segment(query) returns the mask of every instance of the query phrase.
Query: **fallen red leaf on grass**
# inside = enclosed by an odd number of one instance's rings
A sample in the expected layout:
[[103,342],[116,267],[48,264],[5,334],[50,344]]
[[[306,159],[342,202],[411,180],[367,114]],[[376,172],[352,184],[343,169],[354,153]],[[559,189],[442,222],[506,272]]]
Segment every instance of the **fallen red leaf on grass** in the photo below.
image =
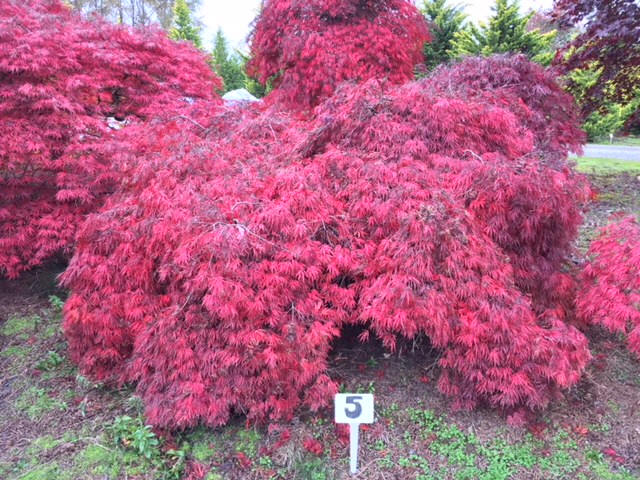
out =
[[200,480],[204,479],[208,472],[208,468],[198,462],[192,461],[187,464],[187,469],[186,473],[185,480]]
[[624,463],[625,461],[624,457],[618,454],[618,452],[614,449],[610,447],[609,447],[602,450],[602,453],[608,456],[614,461],[618,462],[619,463]]
[[303,447],[309,452],[317,456],[321,456],[324,452],[324,448],[321,442],[311,437],[307,437],[303,442]]
[[575,433],[584,436],[588,435],[589,431],[589,430],[587,427],[583,426],[576,426],[574,429]]
[[236,452],[235,457],[235,459],[241,469],[248,469],[251,465],[251,460],[242,452]]
[[530,424],[528,427],[529,432],[533,435],[538,438],[542,438],[543,437],[545,432],[548,427],[548,425],[544,423],[538,422],[539,423]]

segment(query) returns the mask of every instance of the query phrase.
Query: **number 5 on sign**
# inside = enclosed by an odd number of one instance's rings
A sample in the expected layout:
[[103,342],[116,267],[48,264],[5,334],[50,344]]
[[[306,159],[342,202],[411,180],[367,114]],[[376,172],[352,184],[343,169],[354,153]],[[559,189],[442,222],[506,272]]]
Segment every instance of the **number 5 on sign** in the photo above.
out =
[[337,394],[334,401],[335,411],[335,423],[349,424],[350,428],[350,473],[354,475],[357,471],[357,463],[359,432],[359,426],[361,423],[370,424],[374,422],[374,399],[372,394]]

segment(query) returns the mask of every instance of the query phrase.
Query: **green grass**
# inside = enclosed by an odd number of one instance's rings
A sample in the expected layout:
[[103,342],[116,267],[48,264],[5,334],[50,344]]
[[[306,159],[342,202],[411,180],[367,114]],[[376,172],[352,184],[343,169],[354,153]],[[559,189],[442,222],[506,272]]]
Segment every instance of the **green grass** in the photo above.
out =
[[4,325],[1,332],[4,336],[11,337],[15,337],[19,340],[25,340],[29,338],[30,334],[34,333],[37,327],[42,320],[38,315],[32,315],[30,316],[11,316]]
[[18,410],[23,412],[32,420],[36,420],[40,418],[45,414],[54,410],[66,410],[68,407],[66,402],[56,398],[52,398],[44,388],[30,387],[28,390],[24,391],[16,401],[15,406]]
[[581,157],[576,159],[578,171],[589,174],[602,175],[611,175],[624,173],[635,174],[640,174],[640,162],[600,158]]
[[20,360],[28,357],[31,352],[30,348],[22,346],[10,346],[0,351],[0,356],[14,360]]
[[[509,442],[500,438],[482,441],[472,433],[463,430],[455,424],[449,422],[446,416],[436,414],[433,410],[409,409],[407,413],[411,424],[418,427],[419,433],[431,454],[431,459],[416,453],[395,459],[388,457],[380,459],[388,469],[395,464],[416,474],[415,478],[407,472],[406,476],[422,480],[448,479],[463,480],[507,480],[516,475],[560,479],[568,478],[632,480],[634,476],[624,469],[612,470],[602,454],[594,450],[589,450],[588,455],[569,432],[559,428],[549,441],[545,442],[527,434],[523,441]],[[433,455],[438,462],[433,463]]]
[[[618,137],[613,139],[613,145],[632,146],[640,146],[640,137]],[[588,142],[599,145],[603,145],[607,146],[612,145],[607,137],[596,141]]]
[[619,141],[614,140],[614,144],[616,143],[621,145],[636,146],[640,146],[640,138],[624,138],[626,139],[617,140]]
[[[204,480],[222,480],[229,477],[226,468],[241,469],[239,478],[253,478],[261,480],[335,480],[343,477],[348,467],[347,448],[338,444],[330,417],[319,416],[299,423],[291,441],[272,451],[276,438],[263,430],[239,428],[239,422],[217,429],[201,427],[178,433],[168,440],[156,435],[146,424],[140,399],[129,392],[101,393],[105,410],[113,411],[113,415],[83,418],[76,424],[65,424],[65,431],[56,428],[49,418],[76,414],[85,407],[71,401],[93,390],[96,398],[101,389],[79,375],[66,357],[59,327],[60,317],[56,309],[42,313],[42,317],[14,315],[3,327],[3,332],[21,336],[24,342],[6,347],[0,354],[3,362],[27,372],[37,369],[41,374],[35,377],[29,375],[13,385],[17,393],[13,406],[23,422],[26,418],[50,427],[36,432],[38,437],[0,461],[0,480],[115,480],[125,478],[164,480],[177,480],[183,477],[190,462],[198,462],[211,469]],[[386,425],[381,435],[362,431],[361,478],[387,477],[421,480],[505,480],[530,478],[592,480],[632,480],[638,477],[602,453],[599,446],[563,427],[551,425],[543,439],[527,435],[507,436],[506,430],[498,429],[490,436],[476,434],[472,426],[454,420],[449,416],[427,408],[408,408],[395,402],[384,403],[384,386],[364,378],[353,383],[352,387],[360,391],[372,391],[378,387],[380,421]],[[301,440],[310,436],[321,441],[326,451],[317,457],[305,450]],[[613,427],[603,420],[588,426],[592,433],[610,433]],[[57,388],[48,379],[76,377],[76,386],[69,385],[68,380]],[[621,415],[621,406],[612,400],[607,405],[612,415]],[[46,337],[50,326],[55,335],[51,340]],[[241,467],[238,458],[249,460]],[[376,361],[366,363],[376,368]]]

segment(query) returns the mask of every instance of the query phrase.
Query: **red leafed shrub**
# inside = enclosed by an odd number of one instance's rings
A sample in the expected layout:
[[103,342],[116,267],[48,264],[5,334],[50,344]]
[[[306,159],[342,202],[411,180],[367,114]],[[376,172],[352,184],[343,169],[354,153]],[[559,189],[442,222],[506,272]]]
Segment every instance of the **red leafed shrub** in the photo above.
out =
[[532,133],[538,151],[544,153],[546,162],[557,159],[561,165],[565,165],[567,154],[572,151],[579,154],[587,137],[580,127],[580,115],[572,96],[561,88],[554,72],[528,60],[526,56],[507,54],[486,58],[470,57],[452,66],[442,66],[433,72],[431,83],[440,91],[450,95],[457,91],[464,95],[486,100],[513,112]]
[[75,232],[83,217],[99,205],[103,197],[114,189],[118,176],[112,166],[119,149],[108,141],[115,133],[108,126],[108,118],[137,122],[185,105],[187,99],[212,99],[219,81],[210,71],[203,55],[191,47],[171,41],[159,30],[137,31],[98,20],[87,21],[57,0],[5,0],[0,5],[0,177],[0,273],[13,277],[59,253],[68,255],[72,249]]
[[[65,308],[65,325],[72,357],[93,377],[136,381],[146,403],[148,419],[158,425],[181,427],[202,421],[212,425],[224,424],[232,412],[246,412],[251,420],[291,416],[301,402],[317,408],[336,388],[324,373],[330,340],[339,332],[335,325],[346,317],[341,310],[350,303],[349,292],[332,280],[340,273],[327,274],[332,252],[313,237],[322,220],[336,214],[336,202],[326,195],[314,166],[292,163],[288,171],[275,157],[291,121],[285,113],[236,111],[224,111],[208,121],[206,132],[182,118],[156,128],[140,139],[147,158],[134,165],[124,192],[111,197],[102,211],[89,217],[79,233],[77,251],[63,280],[74,291]],[[228,139],[223,132],[237,132]]]
[[[417,159],[436,153],[459,156],[471,161],[449,163],[445,165],[451,184],[456,186],[469,210],[482,220],[484,230],[510,257],[519,287],[536,296],[541,308],[560,301],[564,309],[572,302],[573,280],[561,270],[582,219],[581,208],[589,198],[590,190],[585,177],[576,173],[566,162],[567,152],[579,150],[584,136],[579,127],[579,118],[571,98],[553,82],[551,74],[521,55],[492,57],[487,59],[470,58],[452,66],[439,69],[427,80],[406,85],[390,96],[383,93],[382,89],[347,87],[318,109],[317,143],[327,136],[330,124],[343,145],[355,149],[370,148],[396,158],[409,154]],[[432,93],[430,102],[423,100],[427,91]],[[505,162],[501,155],[515,160]],[[361,120],[373,116],[371,123]],[[414,101],[420,95],[422,102]]]
[[580,152],[586,137],[580,127],[580,117],[572,97],[558,85],[552,72],[528,60],[524,55],[498,55],[490,58],[468,58],[453,66],[440,67],[433,74],[429,83],[440,93],[473,98],[511,111],[533,136],[534,150],[515,162],[497,168],[486,163],[479,168],[472,166],[456,178],[465,193],[467,207],[485,223],[485,231],[509,254],[519,287],[534,296],[542,309],[556,303],[561,303],[561,316],[572,306],[575,286],[571,276],[562,272],[562,267],[582,220],[581,209],[592,193],[585,177],[577,174],[566,162],[568,152]]
[[[207,115],[206,107],[148,128],[144,136],[128,131],[138,141],[123,175],[127,180],[99,211],[89,216],[79,231],[77,250],[62,280],[73,292],[65,307],[65,328],[72,356],[86,375],[106,380],[136,382],[151,424],[178,429],[199,423],[223,425],[233,413],[244,413],[251,422],[287,419],[302,405],[315,409],[326,405],[337,388],[325,371],[331,343],[346,324],[362,324],[364,338],[374,333],[392,350],[398,339],[426,335],[442,353],[439,388],[463,409],[482,403],[509,410],[542,407],[561,390],[576,383],[590,357],[585,336],[566,322],[563,290],[573,288],[562,281],[561,260],[571,252],[570,243],[578,221],[584,185],[561,156],[567,144],[542,144],[528,117],[502,103],[498,86],[487,96],[462,88],[446,93],[438,76],[400,86],[377,80],[340,87],[332,98],[319,105],[313,118],[304,120],[274,104],[221,109]],[[534,290],[541,271],[558,277],[554,291],[539,294]],[[507,93],[524,102],[525,90]],[[539,89],[539,95],[555,95],[555,90]],[[548,101],[532,98],[531,105]]]
[[591,245],[589,255],[593,259],[585,265],[581,275],[581,289],[577,299],[578,312],[584,321],[602,326],[613,332],[620,332],[628,334],[629,349],[640,358],[640,226],[634,217],[625,217],[616,221],[604,228],[601,234]]
[[313,106],[331,95],[337,86],[345,80],[362,81],[372,78],[387,78],[394,83],[403,83],[413,78],[415,65],[423,61],[423,45],[430,38],[426,22],[416,7],[406,0],[266,0],[257,19],[251,37],[251,59],[249,70],[264,82],[275,75],[276,95],[279,99],[299,108]]

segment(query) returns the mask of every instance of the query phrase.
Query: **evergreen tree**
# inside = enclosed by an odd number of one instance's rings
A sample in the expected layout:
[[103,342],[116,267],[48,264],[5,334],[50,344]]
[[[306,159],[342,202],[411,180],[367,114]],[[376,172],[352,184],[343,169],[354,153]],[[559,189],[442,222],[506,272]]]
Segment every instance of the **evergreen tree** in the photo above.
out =
[[421,10],[423,14],[430,23],[432,40],[425,45],[424,51],[426,60],[425,63],[429,70],[440,64],[448,61],[455,56],[452,50],[452,44],[455,34],[460,31],[467,17],[463,12],[463,7],[459,6],[448,6],[446,0],[425,0]]
[[245,84],[244,88],[257,98],[262,98],[273,90],[273,82],[271,78],[264,84],[257,79],[251,76],[247,72],[247,65],[250,60],[250,55],[239,52],[239,56],[242,68],[245,75]]
[[246,79],[243,67],[242,60],[237,55],[229,53],[228,48],[227,41],[221,29],[218,29],[214,42],[213,57],[213,67],[215,71],[224,80],[224,92],[242,88],[245,88],[246,83]]
[[556,35],[555,30],[544,34],[538,29],[528,30],[527,26],[535,11],[523,16],[520,12],[519,0],[496,0],[496,4],[492,8],[493,12],[488,25],[482,22],[477,26],[473,24],[455,34],[453,42],[453,48],[458,55],[488,55],[499,53],[518,52],[526,55],[533,60],[545,64],[549,64],[553,57],[551,46]]
[[176,0],[174,5],[173,12],[174,12],[173,25],[169,33],[170,37],[175,40],[182,40],[191,41],[196,47],[201,48],[202,44],[200,36],[199,29],[195,26],[191,16],[191,12],[187,3],[186,0]]

